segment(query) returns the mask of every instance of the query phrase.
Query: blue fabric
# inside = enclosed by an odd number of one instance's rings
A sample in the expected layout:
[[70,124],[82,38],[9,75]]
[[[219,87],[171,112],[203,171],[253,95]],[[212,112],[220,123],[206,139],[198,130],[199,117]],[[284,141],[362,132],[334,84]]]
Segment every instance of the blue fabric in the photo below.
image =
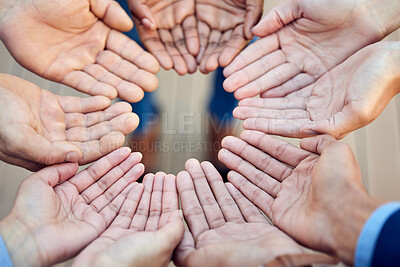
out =
[[[383,205],[376,210],[368,219],[364,226],[358,239],[357,244],[355,255],[354,266],[357,267],[368,267],[373,266],[373,260],[374,254],[376,247],[377,242],[380,236],[385,224],[391,216],[395,213],[400,210],[400,202],[392,202]],[[400,224],[396,226],[400,229]],[[396,242],[395,246],[397,246],[398,242]]]
[[13,265],[9,254],[6,246],[1,236],[0,237],[0,266],[3,267],[12,267]]

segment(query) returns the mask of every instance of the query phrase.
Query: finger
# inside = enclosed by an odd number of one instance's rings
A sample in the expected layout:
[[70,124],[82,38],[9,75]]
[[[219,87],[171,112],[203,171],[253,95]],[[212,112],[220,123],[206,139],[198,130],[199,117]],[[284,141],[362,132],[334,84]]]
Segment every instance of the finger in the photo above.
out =
[[176,179],[174,175],[167,175],[164,179],[163,191],[162,204],[162,212],[159,224],[159,228],[166,224],[171,214],[175,211],[179,209],[179,201],[176,184]]
[[155,31],[158,27],[155,19],[153,15],[153,13],[148,6],[146,1],[130,0],[128,0],[129,7],[132,14],[142,25],[146,27],[146,30],[153,31]]
[[312,153],[318,154],[322,154],[323,152],[328,146],[337,141],[335,138],[329,135],[317,135],[319,136],[302,139],[300,144],[301,148],[306,150]]
[[240,101],[238,105],[240,106],[255,107],[269,109],[283,110],[292,109],[298,109],[305,110],[306,108],[307,103],[305,98],[301,97],[287,97],[283,98],[277,98],[273,99],[265,98],[247,98]]
[[130,228],[135,230],[138,231],[144,231],[149,214],[151,197],[152,192],[153,188],[154,176],[153,174],[148,174],[144,177],[143,182],[143,184],[144,188],[141,199],[138,206],[135,214],[133,218],[131,223]]
[[91,165],[87,168],[81,171],[69,180],[70,183],[74,185],[79,193],[83,192],[84,190],[97,181],[108,172],[127,158],[128,158],[131,152],[130,148],[126,147],[118,149],[103,157]]
[[184,224],[183,221],[182,211],[178,211],[173,212],[170,217],[166,224],[157,231],[157,234],[163,242],[164,246],[164,250],[162,251],[168,251],[168,255],[172,256],[172,253],[182,240],[185,230]]
[[102,137],[98,140],[91,141],[87,142],[71,142],[82,150],[82,157],[79,161],[79,165],[84,165],[92,162],[122,146],[125,140],[124,134],[120,132],[110,132]]
[[261,189],[265,191],[273,197],[275,198],[281,189],[281,183],[264,172],[257,169],[253,165],[226,149],[221,149],[218,155],[221,162],[225,164],[228,168],[235,171],[239,173],[245,177],[255,185]]
[[73,113],[87,113],[94,112],[105,109],[110,106],[111,102],[109,98],[102,96],[95,96],[86,98],[66,96],[59,96],[59,102],[61,107],[66,114]]
[[258,95],[270,89],[280,85],[284,83],[295,76],[300,73],[301,70],[297,68],[294,64],[289,63],[285,63],[278,66],[269,71],[260,77],[251,82],[236,90],[234,94],[236,98],[240,100],[246,98]]
[[[205,64],[205,68],[207,72],[211,72],[218,68],[219,64],[218,60],[222,50],[223,50],[232,35],[232,30],[228,30],[223,33],[219,40],[219,44],[214,48],[208,56],[207,62],[206,60]],[[207,49],[206,51],[206,57],[207,55]]]
[[[130,90],[138,91],[143,90],[148,92],[153,91],[158,87],[158,80],[156,76],[152,73],[141,69],[134,64],[124,59],[115,53],[106,49],[105,51],[99,53],[99,54],[96,58],[97,63],[102,66],[106,69],[111,73],[120,78],[120,79],[110,79],[110,83],[111,83],[118,89],[123,87],[119,85],[125,82],[132,87]],[[106,76],[106,74],[101,73],[102,76]]]
[[77,90],[88,94],[96,96],[97,95],[101,95],[109,98],[110,99],[114,99],[118,96],[118,92],[116,88],[111,85],[102,82],[97,80],[90,75],[82,71],[74,71],[64,76],[60,82]]
[[154,74],[158,72],[160,67],[157,61],[154,56],[147,52],[139,45],[124,34],[117,31],[111,31],[107,40],[106,49],[111,51],[118,55],[123,59],[131,63],[136,66],[142,70],[149,72]]
[[122,133],[126,135],[130,133],[136,129],[139,123],[139,117],[134,113],[125,113],[114,118],[109,121],[102,122],[90,127],[74,127],[69,129],[65,132],[67,140],[73,142],[86,142],[100,139],[108,133],[117,131]]
[[158,228],[161,215],[162,206],[163,190],[164,179],[166,175],[166,174],[162,172],[159,172],[155,174],[154,178],[153,187],[151,195],[150,207],[149,216],[145,227],[145,231],[156,231]]
[[142,158],[142,154],[135,152],[130,155],[121,163],[116,166],[99,179],[93,184],[81,193],[82,198],[83,197],[87,204],[90,204],[92,201],[100,196],[117,181],[130,170],[134,166],[140,162]]
[[199,44],[200,46],[198,55],[197,53],[196,61],[199,65],[200,64],[203,58],[205,51],[207,47],[209,38],[211,31],[211,30],[206,23],[199,21],[197,25],[198,29],[199,37]]
[[262,0],[256,0],[252,1],[246,1],[246,9],[247,13],[246,14],[246,18],[244,24],[244,32],[247,39],[250,40],[252,39],[253,35],[251,31],[254,25],[258,23],[262,15],[263,11],[263,7],[264,1]]
[[[225,80],[223,85],[225,90],[229,92],[233,92],[260,77],[264,74],[276,67],[285,63],[285,56],[280,49],[273,52],[263,57],[239,70],[231,75]],[[250,97],[255,96],[254,94]]]
[[196,193],[192,179],[187,171],[183,171],[177,174],[177,187],[181,201],[182,210],[185,218],[185,220],[188,224],[190,231],[195,239],[202,233],[210,229],[206,219],[204,212],[201,206]]
[[279,49],[279,41],[277,35],[273,34],[260,39],[251,44],[240,53],[235,58],[224,70],[224,76],[227,77],[231,76],[232,74],[258,60],[276,50]]
[[289,120],[304,119],[310,119],[310,115],[307,111],[300,109],[277,110],[273,109],[260,108],[240,106],[233,110],[233,116],[238,119],[244,120],[250,118],[254,118],[277,119],[285,119]]
[[128,229],[130,225],[139,203],[144,188],[142,184],[139,184],[135,182],[132,187],[121,208],[118,215],[113,222],[112,225],[116,227],[119,227],[123,229]]
[[219,44],[222,34],[220,31],[216,30],[211,30],[208,41],[207,46],[202,57],[200,64],[199,69],[202,73],[206,74],[210,72],[206,67],[206,65],[210,56],[211,56],[214,51],[219,45]]
[[265,217],[256,206],[252,203],[237,189],[230,183],[226,183],[225,185],[230,194],[236,203],[239,207],[242,214],[246,222],[255,223],[268,223],[268,221]]
[[171,31],[175,46],[183,57],[186,63],[188,70],[190,74],[194,73],[197,69],[197,64],[195,59],[192,54],[189,53],[186,47],[186,42],[185,38],[184,33],[180,25],[175,26]]
[[144,171],[144,165],[139,163],[133,167],[125,174],[109,187],[106,191],[91,202],[90,205],[94,210],[100,211],[110,203],[114,199],[128,186],[140,178]]
[[247,45],[248,41],[243,35],[243,25],[239,25],[239,26],[235,28],[232,34],[231,38],[226,44],[224,48],[221,52],[219,58],[219,63],[221,67],[225,67],[232,62],[232,61],[240,52]]
[[318,134],[316,130],[316,123],[308,119],[298,119],[294,120],[282,119],[276,119],[254,118],[250,118],[243,121],[243,128],[247,130],[254,130],[263,132],[268,134],[284,136],[285,137],[302,138],[312,136]]
[[161,41],[165,46],[167,51],[171,57],[172,59],[174,68],[179,75],[183,75],[187,73],[188,72],[188,68],[184,59],[175,46],[172,34],[167,30],[163,29],[158,30]]
[[123,191],[118,193],[119,194],[115,196],[111,202],[107,203],[107,205],[102,208],[101,211],[95,209],[98,213],[102,215],[102,216],[105,220],[106,226],[107,227],[111,224],[118,214],[127,196],[131,190],[133,186],[133,184],[128,185]]
[[151,53],[155,56],[162,67],[167,70],[170,70],[174,65],[171,57],[167,51],[165,47],[161,41],[158,31],[148,31],[142,26],[138,25],[137,28],[140,38],[143,44],[148,50]]
[[220,207],[226,221],[228,222],[241,223],[245,222],[243,217],[238,207],[227,190],[224,184],[221,176],[215,168],[210,162],[202,162],[201,166],[207,178],[208,183],[211,187],[213,193]]
[[274,199],[267,193],[253,184],[240,174],[234,171],[228,172],[228,180],[252,203],[253,203],[258,207],[268,216],[271,214],[271,210],[272,204]]
[[264,98],[281,97],[287,96],[289,94],[300,90],[311,84],[312,84],[316,81],[315,78],[310,75],[306,73],[300,73],[280,86],[278,86],[267,91],[262,93],[260,96]]
[[76,172],[78,169],[78,165],[75,163],[62,163],[64,164],[51,165],[53,166],[46,167],[28,177],[27,179],[40,179],[47,184],[48,184],[52,187],[55,187],[56,185],[65,181],[72,177]]
[[274,158],[279,161],[287,164],[293,167],[295,167],[306,158],[312,154],[291,144],[279,138],[273,137],[263,133],[255,131],[242,131],[240,138],[249,144],[260,149]]
[[185,163],[185,168],[188,172],[192,178],[197,196],[203,210],[208,223],[210,229],[214,229],[219,227],[226,223],[222,212],[210,188],[204,173],[199,162],[194,159],[190,159]]
[[93,112],[85,114],[81,113],[67,113],[65,118],[66,124],[66,128],[67,130],[74,127],[89,127],[105,121],[110,121],[110,120],[123,114],[132,112],[132,106],[126,102],[118,102],[105,109],[105,110]]
[[[248,162],[254,166],[258,169],[270,175],[278,181],[282,181],[286,178],[292,173],[292,169],[286,165],[272,157],[268,154],[263,152],[262,150],[265,144],[263,143],[261,148],[262,137],[261,136],[257,147],[250,145],[244,141],[236,137],[228,136],[223,139],[221,143],[222,147],[230,151]],[[242,135],[246,136],[248,134],[247,132]],[[295,151],[296,155],[300,152]]]
[[278,6],[269,11],[259,23],[254,27],[252,31],[255,35],[260,37],[268,35],[281,29],[284,25],[288,24],[297,19],[302,17],[303,13],[301,6],[297,0],[289,0]]
[[183,20],[182,26],[186,43],[186,46],[191,55],[195,56],[194,57],[198,55],[200,48],[200,44],[199,35],[197,29],[197,25],[195,16],[189,16]]
[[132,21],[123,9],[117,2],[109,0],[90,0],[90,10],[100,19],[104,21],[104,23],[113,28],[120,31],[130,31],[133,27],[133,23]]

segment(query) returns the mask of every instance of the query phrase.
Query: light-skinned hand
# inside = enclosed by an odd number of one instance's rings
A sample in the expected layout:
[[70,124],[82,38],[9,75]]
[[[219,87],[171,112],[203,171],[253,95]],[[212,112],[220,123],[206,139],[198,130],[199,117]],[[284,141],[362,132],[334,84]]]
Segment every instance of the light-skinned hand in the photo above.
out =
[[184,216],[190,231],[186,231],[183,240],[175,252],[174,263],[178,266],[258,266],[269,262],[282,254],[304,254],[302,248],[288,236],[270,224],[266,217],[230,183],[224,184],[220,175],[212,164],[206,161],[200,164],[197,160],[191,159],[186,162],[185,171],[178,173],[177,184]]
[[108,229],[97,239],[81,252],[74,262],[72,266],[141,266],[145,267],[152,266],[156,267],[163,266],[167,266],[171,259],[172,253],[181,240],[184,232],[184,226],[181,213],[179,206],[178,196],[176,186],[176,178],[172,175],[167,175],[160,172],[155,175],[149,174],[144,177],[143,184],[134,184],[130,192],[124,202],[118,215]]
[[195,0],[180,0],[176,1],[168,0],[127,0],[141,40],[143,44],[158,60],[163,68],[167,70],[174,68],[179,75],[183,75],[189,73],[194,73],[197,69],[197,64],[195,58],[199,51],[199,38],[196,25],[195,10]]
[[77,162],[82,165],[92,162],[121,146],[124,142],[124,136],[134,130],[139,122],[138,116],[131,112],[131,107],[128,103],[119,102],[110,106],[110,101],[107,97],[99,96],[85,98],[65,96],[58,96],[31,83],[11,75],[5,74],[0,74],[0,159],[11,164],[17,165],[35,171],[47,165],[65,162]]
[[228,180],[253,203],[263,210],[275,225],[302,244],[310,248],[328,253],[339,258],[349,264],[353,263],[354,253],[358,237],[364,224],[373,211],[384,202],[368,195],[362,183],[361,173],[356,160],[349,146],[336,140],[332,136],[324,135],[301,140],[301,148],[296,147],[283,140],[255,131],[243,131],[240,138],[232,137],[226,137],[222,142],[223,149],[219,153],[219,158],[226,166],[232,170],[228,175]]
[[319,134],[329,134],[340,140],[353,131],[369,124],[378,117],[393,97],[400,92],[400,42],[381,42],[369,46],[359,51],[337,67],[333,68],[314,83],[304,88],[283,97],[267,98],[251,98],[240,101],[239,106],[233,112],[235,117],[244,120],[243,127],[249,130],[256,130],[271,134],[292,137],[304,137]]
[[23,66],[29,70],[47,79],[62,83],[80,91],[93,95],[102,95],[113,99],[117,97],[132,102],[136,102],[142,99],[145,91],[154,91],[158,85],[158,80],[154,74],[159,70],[159,64],[153,56],[146,52],[137,44],[119,31],[129,31],[133,26],[132,21],[122,8],[113,0],[57,0],[53,1],[37,0],[31,0],[27,1],[17,0],[8,5],[0,4],[0,37],[13,57]]
[[25,179],[20,186],[12,211],[5,219],[0,222],[0,233],[6,245],[14,266],[48,266],[65,260],[74,256],[91,242],[101,235],[113,221],[118,214],[123,203],[129,191],[133,187],[132,183],[138,179],[144,171],[144,166],[140,163],[141,153],[130,153],[130,148],[120,148],[97,161],[86,169],[76,174],[78,167],[77,163],[66,163],[45,168]]
[[253,26],[257,24],[262,15],[264,0],[219,1],[205,0],[195,0],[195,4],[198,32],[200,40],[200,49],[196,59],[201,73],[208,73],[215,70],[218,66],[225,67],[232,61],[253,37],[252,30]]
[[396,0],[382,1],[376,0],[290,0],[269,11],[263,19],[254,27],[252,32],[257,36],[262,38],[252,44],[237,56],[233,62],[224,70],[224,74],[227,78],[224,83],[224,88],[229,92],[234,92],[235,97],[239,100],[261,94],[262,97],[281,97],[315,83],[323,75],[363,47],[380,40],[400,26],[400,6]]

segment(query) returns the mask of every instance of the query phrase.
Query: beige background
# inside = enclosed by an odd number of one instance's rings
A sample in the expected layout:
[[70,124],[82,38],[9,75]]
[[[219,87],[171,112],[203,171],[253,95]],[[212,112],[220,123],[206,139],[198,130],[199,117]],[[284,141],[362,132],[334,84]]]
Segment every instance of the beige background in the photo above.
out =
[[[393,99],[379,118],[370,125],[353,133],[344,139],[353,148],[362,170],[364,182],[369,192],[373,195],[392,200],[400,200],[400,97],[398,96]],[[167,129],[178,129],[179,114],[186,114],[191,118],[196,121],[204,115],[208,101],[211,75],[207,76],[198,73],[181,77],[172,72],[161,71],[159,75],[160,85],[156,96],[168,125]],[[0,162],[0,219],[4,217],[11,209],[15,194],[22,179],[29,175],[29,171]],[[10,56],[4,46],[0,43],[0,72],[12,74],[35,83],[41,87],[62,95],[77,95],[78,93],[67,87],[42,79],[19,66]],[[161,154],[161,170],[175,174],[183,169],[185,160],[191,157],[195,157],[202,161],[208,156],[202,151],[192,152],[179,152],[169,151]],[[195,134],[164,134],[161,141],[172,143],[176,141],[197,142],[206,140],[204,125],[195,123],[193,127]],[[400,40],[400,30],[388,37],[391,40]],[[282,1],[276,0],[266,3],[266,10]],[[297,139],[292,141],[297,144]]]

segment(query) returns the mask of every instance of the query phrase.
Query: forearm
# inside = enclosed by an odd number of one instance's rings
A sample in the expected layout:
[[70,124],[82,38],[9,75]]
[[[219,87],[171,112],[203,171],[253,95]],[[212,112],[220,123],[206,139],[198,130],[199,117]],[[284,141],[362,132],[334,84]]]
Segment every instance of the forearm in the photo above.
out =
[[382,29],[382,38],[383,38],[394,31],[400,27],[400,1],[396,0],[363,0],[365,7],[372,19],[377,22],[377,26]]
[[14,266],[42,266],[43,259],[41,257],[37,252],[36,245],[29,230],[22,223],[17,220],[15,220],[8,216],[4,220],[0,221],[0,233],[7,248],[12,262]]
[[344,205],[333,214],[331,216],[332,225],[331,226],[331,233],[334,242],[333,251],[338,258],[347,263],[352,265],[354,261],[354,257],[358,239],[363,228],[366,222],[373,212],[386,202],[371,196],[364,192],[359,191],[359,192],[346,192],[340,197],[345,199],[346,205]]

